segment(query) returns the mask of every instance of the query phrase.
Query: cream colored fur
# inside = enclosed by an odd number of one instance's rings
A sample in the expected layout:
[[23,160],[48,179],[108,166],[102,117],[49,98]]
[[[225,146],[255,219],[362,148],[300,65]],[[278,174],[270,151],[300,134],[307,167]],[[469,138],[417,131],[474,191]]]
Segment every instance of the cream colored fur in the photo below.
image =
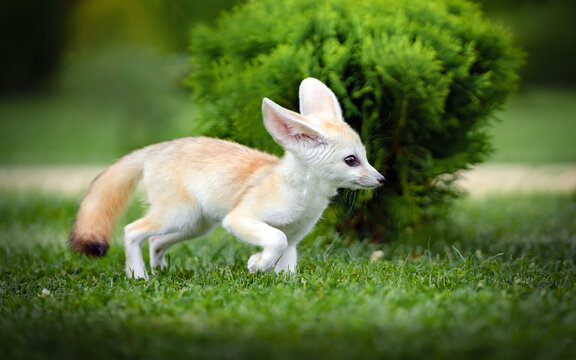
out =
[[145,216],[125,227],[126,274],[131,277],[148,278],[142,255],[142,244],[149,239],[151,269],[166,267],[164,257],[167,249],[176,242],[205,234],[218,224],[243,241],[261,247],[262,251],[251,256],[247,263],[250,271],[295,271],[297,264],[297,245],[316,223],[338,188],[369,189],[379,186],[385,179],[367,162],[365,150],[358,135],[344,122],[338,101],[330,89],[316,79],[308,78],[300,85],[300,114],[286,109],[265,98],[262,105],[264,124],[271,135],[285,150],[284,156],[280,158],[227,141],[202,137],[184,138],[149,146],[128,155],[113,165],[94,181],[88,194],[82,202],[70,239],[73,248],[84,253],[102,255],[106,252],[114,221],[125,205],[136,182],[141,179],[151,207]]

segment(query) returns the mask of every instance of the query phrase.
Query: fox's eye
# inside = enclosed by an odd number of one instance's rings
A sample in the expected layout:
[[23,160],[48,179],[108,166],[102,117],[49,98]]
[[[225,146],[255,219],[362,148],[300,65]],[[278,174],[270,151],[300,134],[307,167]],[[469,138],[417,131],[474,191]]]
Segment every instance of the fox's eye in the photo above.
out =
[[357,156],[352,155],[348,155],[344,160],[344,161],[348,166],[352,167],[359,166],[360,164],[356,157]]

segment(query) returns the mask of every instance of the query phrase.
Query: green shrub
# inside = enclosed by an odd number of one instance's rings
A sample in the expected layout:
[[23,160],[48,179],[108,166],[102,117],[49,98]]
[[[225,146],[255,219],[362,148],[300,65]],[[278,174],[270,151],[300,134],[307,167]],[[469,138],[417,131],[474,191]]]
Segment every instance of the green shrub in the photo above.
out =
[[359,193],[353,206],[341,200],[327,216],[340,219],[341,229],[360,231],[376,240],[383,240],[400,229],[415,225],[434,213],[456,193],[452,185],[456,172],[484,159],[490,150],[486,129],[491,114],[503,104],[515,84],[520,56],[506,33],[486,20],[475,4],[460,0],[390,0],[368,1],[346,0],[315,1],[301,0],[262,0],[248,2],[221,17],[215,27],[195,28],[192,46],[194,71],[188,81],[199,109],[194,132],[233,139],[250,146],[277,153],[282,152],[263,128],[260,111],[264,95],[287,108],[298,110],[298,84],[305,77],[312,76],[324,81],[339,97],[347,122],[360,133],[367,146],[369,160],[387,177],[386,187],[374,193]]

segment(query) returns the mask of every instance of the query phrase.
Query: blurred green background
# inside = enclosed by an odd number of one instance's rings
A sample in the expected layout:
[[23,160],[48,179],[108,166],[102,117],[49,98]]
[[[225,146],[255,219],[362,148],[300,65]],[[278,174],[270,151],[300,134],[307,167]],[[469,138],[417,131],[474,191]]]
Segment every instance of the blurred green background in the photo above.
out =
[[[8,0],[0,4],[0,35],[2,42],[0,53],[0,164],[109,163],[130,150],[155,142],[191,134],[194,105],[190,99],[190,90],[184,87],[182,81],[193,70],[188,58],[193,49],[188,48],[190,31],[197,23],[213,23],[220,12],[242,2],[238,0],[213,0],[209,2],[190,0],[64,0],[53,2]],[[496,151],[490,161],[535,163],[576,161],[576,66],[576,31],[571,21],[576,15],[576,3],[566,0],[539,1],[533,0],[481,0],[480,4],[489,18],[509,29],[527,55],[519,90],[510,100],[506,109],[498,114],[492,132]]]

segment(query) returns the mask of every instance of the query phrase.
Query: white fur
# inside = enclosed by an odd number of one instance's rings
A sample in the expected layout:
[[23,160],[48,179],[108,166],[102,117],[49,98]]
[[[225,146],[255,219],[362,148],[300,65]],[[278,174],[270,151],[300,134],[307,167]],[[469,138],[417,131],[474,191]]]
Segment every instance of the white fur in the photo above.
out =
[[[294,272],[297,266],[297,245],[318,220],[339,188],[366,189],[375,188],[382,183],[383,177],[367,162],[365,150],[358,135],[344,122],[339,104],[333,92],[318,80],[309,78],[303,81],[300,88],[301,114],[286,109],[265,98],[262,105],[264,124],[271,135],[286,151],[281,159],[226,141],[204,138],[180,139],[150,146],[137,153],[142,158],[141,171],[150,206],[146,216],[125,227],[126,272],[129,277],[148,278],[141,252],[143,241],[150,238],[150,264],[152,268],[165,268],[164,256],[168,248],[178,241],[203,235],[219,223],[228,231],[243,241],[263,249],[248,259],[248,270],[252,272],[272,270]],[[343,160],[353,154],[358,164],[351,166]],[[120,162],[115,171],[122,172]]]

